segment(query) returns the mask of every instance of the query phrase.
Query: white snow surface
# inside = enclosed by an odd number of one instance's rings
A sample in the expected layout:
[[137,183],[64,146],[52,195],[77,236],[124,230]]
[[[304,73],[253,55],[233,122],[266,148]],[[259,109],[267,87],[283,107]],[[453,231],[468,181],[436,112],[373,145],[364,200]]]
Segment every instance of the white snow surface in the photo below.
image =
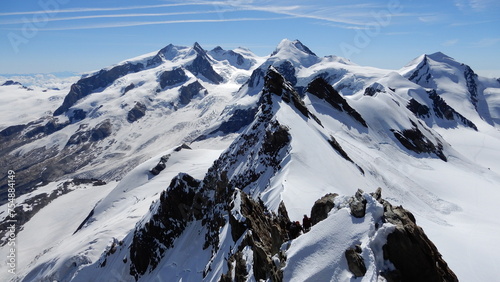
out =
[[[399,71],[359,66],[339,57],[317,57],[308,53],[298,41],[283,40],[270,57],[258,57],[243,48],[232,50],[246,58],[243,67],[236,67],[233,54],[209,51],[214,68],[225,80],[217,85],[188,73],[189,83],[198,80],[208,91],[209,95],[197,95],[189,105],[177,105],[179,85],[156,92],[158,74],[189,62],[195,57],[191,47],[175,47],[163,65],[121,77],[109,86],[80,100],[72,108],[88,110],[89,117],[58,132],[21,147],[17,152],[23,154],[35,148],[57,145],[61,148],[82,123],[92,127],[107,119],[113,123],[113,140],[92,164],[79,171],[76,175],[91,176],[99,175],[110,182],[104,186],[82,186],[54,200],[34,216],[17,235],[18,264],[15,278],[9,274],[4,263],[0,264],[0,280],[19,279],[25,281],[136,281],[129,274],[130,261],[123,261],[129,254],[128,248],[119,248],[103,269],[96,266],[114,241],[130,242],[134,229],[148,218],[150,206],[168,186],[172,178],[182,172],[201,180],[209,168],[239,133],[199,140],[191,144],[192,150],[173,151],[175,147],[217,128],[234,110],[256,105],[259,91],[243,85],[258,66],[277,65],[288,59],[296,67],[297,86],[304,86],[321,73],[368,122],[368,129],[310,93],[304,93],[304,101],[309,111],[321,121],[321,125],[300,115],[294,107],[274,96],[274,118],[287,128],[292,142],[280,170],[265,183],[260,183],[252,192],[254,197],[260,196],[270,210],[276,211],[280,201],[284,201],[291,220],[299,220],[310,211],[315,201],[327,193],[340,193],[328,218],[312,227],[311,231],[283,245],[288,258],[284,270],[285,281],[380,281],[377,270],[390,264],[381,258],[381,248],[393,227],[386,223],[375,231],[374,224],[380,222],[383,208],[365,192],[368,203],[366,218],[354,219],[344,202],[360,188],[369,193],[382,186],[382,196],[394,205],[402,205],[415,215],[417,222],[435,244],[445,260],[461,281],[495,281],[498,277],[496,266],[499,256],[496,246],[500,232],[500,206],[497,202],[500,197],[500,81],[478,77],[485,107],[478,110],[471,104],[463,76],[463,65],[441,53],[427,56],[435,79],[423,86],[407,79],[426,56],[421,56]],[[140,281],[200,281],[210,258],[212,270],[203,280],[215,281],[228,270],[224,255],[229,253],[233,245],[229,223],[220,229],[221,249],[216,257],[203,248],[203,227],[199,221],[190,223],[155,270],[142,277]],[[448,127],[439,122],[419,123],[424,135],[430,139],[442,141],[447,163],[430,154],[417,154],[406,149],[398,143],[391,131],[408,129],[420,121],[405,107],[411,97],[424,104],[426,91],[430,87],[439,89],[438,94],[458,112],[475,123],[479,131],[461,126]],[[0,87],[1,110],[0,129],[50,116],[69,89],[45,91],[35,88],[32,92],[15,85]],[[368,270],[366,277],[355,279],[347,269],[344,250],[360,243]],[[131,124],[126,121],[126,113],[138,100],[147,106],[146,116]],[[171,155],[163,172],[154,178],[148,171],[166,154]],[[335,138],[353,161],[346,161],[327,143],[330,136]],[[54,182],[18,198],[18,203],[42,191],[52,191],[60,182]],[[374,97],[364,96],[364,89],[371,85],[379,91]],[[80,231],[73,233],[92,209],[95,213]],[[127,61],[140,62],[153,57],[153,53]],[[253,260],[253,252],[247,248],[243,252],[247,261]],[[7,246],[1,246],[0,257],[5,258],[9,250]],[[123,89],[131,83],[138,86],[123,95]],[[2,205],[0,215],[4,219],[7,206]]]

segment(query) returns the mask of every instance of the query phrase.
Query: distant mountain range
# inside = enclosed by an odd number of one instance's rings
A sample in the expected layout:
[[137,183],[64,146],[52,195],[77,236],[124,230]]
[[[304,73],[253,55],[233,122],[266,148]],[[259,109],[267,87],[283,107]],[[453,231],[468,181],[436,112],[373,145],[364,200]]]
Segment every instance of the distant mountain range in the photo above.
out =
[[[5,102],[2,110],[10,115],[0,122],[1,197],[0,218],[0,257],[9,254],[8,170],[15,172],[17,263],[14,277],[2,263],[0,277],[23,281],[334,281],[491,281],[497,277],[494,265],[496,235],[500,230],[496,200],[500,193],[500,80],[478,76],[470,67],[440,53],[419,56],[398,71],[361,66],[338,56],[319,57],[301,42],[284,39],[270,56],[258,57],[246,48],[206,50],[197,43],[190,47],[169,45],[155,53],[143,55],[86,75],[65,89],[28,89],[14,82],[0,86],[0,96]],[[306,214],[314,225],[297,237],[295,222],[301,222]]]

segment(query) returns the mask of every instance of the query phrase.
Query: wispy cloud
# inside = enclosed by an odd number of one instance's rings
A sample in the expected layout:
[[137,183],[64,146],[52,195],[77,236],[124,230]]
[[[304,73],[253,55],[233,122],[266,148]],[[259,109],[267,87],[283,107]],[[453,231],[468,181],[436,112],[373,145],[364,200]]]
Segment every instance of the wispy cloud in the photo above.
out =
[[492,5],[498,5],[498,2],[494,0],[455,0],[455,6],[459,8],[461,10],[471,10],[478,12],[478,11],[482,11],[486,9]]
[[456,45],[459,41],[458,39],[450,39],[452,40],[448,40],[440,44],[443,46],[447,47]]
[[[50,17],[45,17],[44,22],[90,20],[120,18],[174,16],[202,14],[218,14],[216,16],[205,19],[170,19],[162,21],[148,20],[133,22],[121,22],[109,23],[95,22],[91,25],[70,26],[70,25],[42,28],[38,30],[67,30],[97,28],[107,28],[133,26],[193,22],[215,22],[234,21],[267,20],[298,18],[315,20],[319,23],[328,24],[337,28],[358,30],[368,28],[372,25],[377,25],[376,13],[384,13],[391,18],[400,17],[414,17],[414,14],[396,13],[388,11],[386,4],[368,3],[347,4],[331,6],[327,8],[315,1],[309,2],[304,6],[303,1],[291,0],[287,1],[277,0],[272,2],[265,0],[246,0],[212,1],[195,0],[185,2],[153,5],[127,6],[108,8],[76,8],[47,11],[14,12],[0,13],[0,16],[14,16],[33,15],[45,13],[49,13]],[[151,13],[111,13],[119,11],[146,9],[184,7],[204,6],[203,11],[182,11],[166,13],[155,12]],[[261,17],[250,18],[241,14],[239,19],[232,13],[227,19],[225,13],[238,12],[246,12],[244,11],[262,12]],[[19,24],[25,23],[25,19],[14,18],[14,19],[1,21],[0,25]],[[74,16],[55,16],[63,13],[80,13]],[[106,14],[96,14],[99,12],[109,12]]]
[[500,42],[500,38],[484,38],[478,42],[472,43],[472,47],[480,48],[491,47],[496,45]]
[[228,2],[213,2],[191,2],[183,3],[165,4],[153,5],[131,6],[122,7],[104,8],[76,8],[68,9],[46,10],[32,11],[14,12],[0,13],[0,16],[30,15],[40,14],[55,13],[71,13],[94,12],[119,11],[126,10],[133,10],[142,9],[157,8],[172,7],[205,5],[203,6],[212,5],[224,5]]
[[[91,19],[108,18],[141,17],[148,17],[169,16],[190,15],[205,14],[224,13],[236,11],[235,9],[227,9],[225,10],[217,10],[195,11],[183,12],[161,13],[145,13],[123,14],[116,14],[94,15],[79,16],[67,17],[47,18],[43,20],[48,22],[52,21],[63,21],[80,20]],[[10,20],[6,21],[0,21],[0,25],[19,24],[25,23],[25,20]]]
[[451,27],[459,27],[463,26],[478,25],[488,23],[498,22],[500,20],[496,19],[498,20],[490,20],[472,21],[458,22],[450,24]]
[[[103,24],[86,25],[76,26],[71,27],[69,26],[64,27],[48,28],[42,28],[38,30],[42,31],[54,31],[73,30],[96,29],[108,28],[131,27],[135,26],[158,25],[172,24],[189,23],[205,23],[228,22],[257,21],[267,21],[287,19],[291,19],[292,17],[271,17],[267,18],[244,18],[222,19],[193,19],[179,20],[157,21],[130,22],[109,23]],[[22,28],[12,28],[11,30],[22,30]]]
[[418,20],[425,23],[434,23],[439,22],[442,18],[441,16],[437,15],[425,15],[427,16],[422,16],[418,17]]

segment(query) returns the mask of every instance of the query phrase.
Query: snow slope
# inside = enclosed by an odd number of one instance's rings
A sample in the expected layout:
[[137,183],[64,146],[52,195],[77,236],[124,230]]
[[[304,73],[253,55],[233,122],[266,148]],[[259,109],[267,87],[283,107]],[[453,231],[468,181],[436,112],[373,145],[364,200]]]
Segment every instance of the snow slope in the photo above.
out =
[[[157,57],[161,62],[136,72],[128,73],[75,102],[64,115],[55,117],[60,123],[70,119],[75,110],[84,110],[86,116],[53,133],[27,140],[11,153],[27,157],[34,149],[56,146],[62,157],[74,148],[66,144],[74,134],[109,121],[112,127],[111,135],[88,145],[86,153],[93,156],[91,161],[51,183],[17,199],[22,202],[40,192],[53,190],[66,179],[77,177],[105,179],[109,184],[96,187],[82,186],[52,201],[29,220],[18,234],[18,270],[15,278],[26,281],[46,280],[73,281],[152,281],[215,281],[228,272],[236,275],[237,262],[229,262],[230,258],[241,252],[249,282],[257,279],[260,269],[251,264],[260,257],[244,238],[258,232],[248,230],[236,239],[231,215],[244,222],[243,194],[263,203],[270,214],[279,214],[281,203],[285,206],[290,220],[297,221],[310,212],[316,200],[328,193],[340,194],[327,218],[296,239],[284,241],[280,248],[287,260],[272,256],[285,281],[383,281],[380,271],[394,268],[383,256],[382,247],[394,227],[383,219],[384,208],[367,193],[362,194],[367,203],[365,218],[354,218],[349,211],[349,199],[359,188],[369,193],[381,186],[384,198],[395,206],[401,205],[413,213],[417,222],[436,245],[443,258],[462,281],[495,281],[496,236],[500,231],[496,200],[500,195],[500,147],[498,81],[478,77],[470,68],[441,53],[418,57],[399,71],[360,66],[335,56],[320,58],[299,41],[283,40],[270,56],[260,58],[243,48],[228,51],[218,47],[205,53],[197,43],[192,47],[168,46],[158,52],[125,61],[117,65],[147,63]],[[130,269],[137,262],[132,258],[131,249],[161,209],[164,193],[177,191],[171,179],[179,179],[179,173],[189,175],[201,183],[196,193],[213,201],[213,208],[206,204],[204,217],[187,220],[179,235],[173,238],[173,246],[151,251],[160,262],[135,278]],[[40,92],[41,107],[33,106],[39,102],[16,86],[1,86],[0,92],[25,95],[22,103],[32,109],[20,123],[25,123],[38,119],[43,123],[63,99],[60,93]],[[361,244],[363,260],[367,266],[367,275],[356,279],[348,269],[344,251]],[[190,67],[201,55],[223,80],[216,82]],[[182,67],[186,75],[185,81],[164,87],[159,86],[162,74]],[[182,88],[196,82],[204,88],[192,96],[187,104],[181,104]],[[127,114],[138,102],[145,104],[144,116],[134,122],[127,121]],[[154,177],[149,171],[168,154],[165,170]],[[11,279],[3,264],[0,268],[2,280]],[[13,119],[1,118],[3,128],[15,124]],[[189,143],[190,149],[174,150],[183,143]],[[2,245],[0,255],[5,257],[9,249]],[[215,230],[217,239],[206,244]],[[207,223],[219,221],[221,225],[216,228]],[[56,95],[58,100],[43,99]]]

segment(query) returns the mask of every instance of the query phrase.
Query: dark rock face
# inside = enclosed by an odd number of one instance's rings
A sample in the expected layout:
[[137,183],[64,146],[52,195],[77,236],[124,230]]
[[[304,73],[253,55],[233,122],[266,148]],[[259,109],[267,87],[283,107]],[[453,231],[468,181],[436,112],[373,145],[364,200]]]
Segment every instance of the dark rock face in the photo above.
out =
[[270,93],[281,97],[284,102],[288,103],[292,103],[295,107],[301,114],[307,118],[311,118],[321,125],[320,120],[316,116],[309,112],[307,108],[297,92],[293,87],[275,68],[271,66],[268,70],[265,78],[263,96],[267,93]]
[[368,127],[365,121],[359,113],[349,105],[345,99],[329,84],[328,84],[326,80],[321,77],[317,77],[307,87],[306,91],[329,103],[331,106],[339,111],[347,113],[349,115],[365,127]]
[[461,123],[465,126],[469,127],[477,131],[477,128],[475,124],[457,112],[450,106],[437,94],[435,90],[431,90],[433,91],[428,92],[429,96],[433,102],[433,109],[436,115],[440,118],[450,120],[456,120]]
[[175,47],[173,44],[170,44],[160,50],[159,51],[152,59],[148,60],[147,65],[146,63],[147,67],[157,66],[163,62],[163,60],[167,60],[171,58],[168,58],[167,54],[171,52]]
[[266,136],[263,143],[262,148],[263,152],[271,156],[278,153],[281,149],[285,147],[291,140],[290,136],[288,132],[287,128],[277,124],[276,127],[277,129],[274,131],[266,131]]
[[235,110],[232,116],[228,120],[224,122],[215,130],[208,134],[214,134],[220,131],[224,134],[235,133],[246,126],[253,122],[256,113],[258,109],[256,108],[250,108],[246,109],[239,109]]
[[112,125],[110,121],[109,120],[105,120],[105,121],[99,124],[93,129],[90,132],[90,140],[96,142],[104,139],[111,135],[112,131]]
[[[221,278],[220,278],[219,282],[246,282],[247,280],[248,272],[246,268],[246,264],[249,263],[244,260],[243,255],[241,251],[239,251],[229,258],[227,262],[228,268],[228,273],[226,274],[222,274]],[[232,275],[233,270],[235,274],[233,279]],[[234,264],[236,266],[233,266],[233,262]]]
[[70,123],[74,123],[82,120],[86,118],[87,112],[81,109],[74,109],[69,117],[70,121]]
[[[285,241],[287,237],[287,232],[285,227],[289,221],[286,211],[280,212],[285,208],[280,209],[279,215],[273,215],[266,209],[264,205],[253,200],[243,192],[237,191],[232,198],[239,197],[241,201],[240,207],[234,207],[234,202],[228,207],[232,210],[236,208],[236,212],[244,217],[244,221],[239,221],[235,219],[231,212],[230,217],[230,222],[232,229],[233,240],[236,241],[243,235],[245,231],[249,230],[252,232],[247,234],[242,243],[238,247],[239,253],[245,246],[251,246],[253,250],[253,269],[255,280],[264,279],[262,280],[283,281],[283,275],[279,267],[273,262],[272,257],[280,251],[280,247]],[[225,277],[231,277],[230,271]],[[243,276],[244,272],[239,274]],[[236,272],[237,277],[239,272]]]
[[92,142],[96,142],[104,139],[110,136],[112,132],[112,123],[108,120],[106,120],[90,130],[83,131],[79,131],[72,135],[68,141],[66,145],[67,146],[73,145],[77,145],[88,141]]
[[129,73],[136,72],[144,69],[144,66],[141,64],[134,64],[129,63],[121,65],[112,68],[108,70],[100,70],[97,74],[81,79],[76,83],[72,85],[70,91],[66,96],[62,104],[59,108],[54,111],[54,116],[57,116],[63,114],[79,100],[84,97],[96,91],[101,88],[105,88],[111,84],[117,79],[124,76]]
[[198,53],[191,65],[185,67],[192,73],[197,76],[201,74],[212,83],[217,84],[222,83],[223,79],[212,67],[210,60],[211,60],[206,53],[201,47],[198,43],[195,43],[193,49]]
[[187,75],[185,73],[182,68],[175,68],[175,69],[168,71],[163,72],[159,77],[159,82],[162,89],[168,86],[172,86],[186,82],[188,79]]
[[199,190],[200,182],[185,174],[180,174],[173,179],[168,189],[161,194],[160,199],[157,203],[157,208],[151,219],[140,228],[135,231],[132,243],[130,247],[130,261],[131,259],[130,273],[136,280],[141,276],[145,274],[148,268],[153,269],[157,266],[165,251],[173,246],[174,240],[181,235],[189,221],[202,218],[201,208],[205,200]]
[[382,91],[381,89],[371,86],[370,86],[365,89],[364,96],[374,96],[378,93],[381,93]]
[[465,66],[464,75],[466,82],[467,88],[470,95],[470,100],[471,102],[474,106],[477,112],[478,108],[478,95],[477,78],[478,76],[474,72],[469,66]]
[[354,197],[351,198],[349,202],[349,206],[351,211],[351,215],[357,218],[362,218],[365,216],[366,212],[366,206],[367,202],[365,198],[363,196],[364,191],[358,189]]
[[182,86],[179,91],[180,91],[179,102],[180,104],[185,105],[189,104],[190,101],[203,90],[205,90],[205,95],[208,94],[208,93],[204,87],[197,81],[185,86]]
[[131,90],[135,88],[135,84],[133,83],[130,84],[126,87],[123,89],[123,94],[121,95],[124,95]]
[[19,133],[27,127],[27,125],[21,124],[23,125],[18,125],[10,126],[0,131],[0,136],[4,137],[8,137]]
[[150,170],[150,173],[154,175],[157,175],[166,168],[166,164],[168,161],[170,157],[170,153],[169,155],[166,155],[162,156],[159,162],[154,168]]
[[328,213],[334,208],[334,199],[339,195],[335,193],[329,193],[321,198],[315,202],[311,210],[311,214],[310,221],[311,219],[311,224],[314,225],[328,217]]
[[417,116],[417,117],[422,118],[426,118],[430,117],[430,108],[425,105],[423,105],[416,101],[416,100],[412,98],[409,102],[407,106],[407,108]]
[[146,106],[143,104],[139,102],[136,102],[135,106],[128,112],[127,117],[127,121],[131,123],[132,123],[138,120],[144,116],[146,111]]
[[51,119],[53,120],[49,120],[46,124],[42,126],[38,126],[27,132],[25,135],[26,138],[32,138],[36,136],[41,134],[44,135],[49,135],[62,129],[66,127],[70,123],[58,123],[57,120]]
[[409,76],[408,80],[409,80],[417,84],[419,84],[424,78],[426,83],[430,83],[429,82],[432,77],[432,76],[429,72],[428,62],[428,58],[426,54],[423,60],[414,72]]
[[361,277],[365,275],[367,270],[364,261],[362,257],[358,251],[356,248],[350,248],[345,251],[345,257],[347,261],[349,270],[356,277]]
[[353,162],[351,158],[348,155],[343,149],[333,136],[330,136],[330,138],[328,141],[329,143],[335,151],[336,151],[345,159],[351,162]]
[[382,200],[380,201],[384,206],[384,217],[386,221],[395,225],[396,229],[387,238],[387,243],[383,247],[384,259],[389,260],[396,268],[396,270],[386,272],[382,275],[389,281],[458,281],[457,277],[442,258],[436,247],[428,238],[421,227],[417,226],[414,216],[408,211],[401,207],[394,207],[386,201]]
[[276,67],[277,71],[293,86],[295,86],[297,82],[297,79],[295,75],[295,69],[291,62],[287,61],[284,61],[283,63]]
[[253,71],[249,80],[248,81],[248,86],[251,87],[255,87],[257,86],[264,81],[265,73],[265,71],[260,68],[258,68]]
[[[475,124],[463,116],[446,103],[436,92],[435,90],[431,90],[427,92],[432,102],[432,110],[437,118],[445,120],[454,121],[458,124],[459,123],[467,127],[469,127],[477,131],[477,128]],[[426,119],[431,117],[431,108],[425,105],[421,104],[412,98],[406,107],[418,117],[422,119]]]
[[414,127],[411,129],[406,129],[402,131],[391,130],[398,141],[407,149],[417,153],[432,153],[439,157],[442,161],[448,161],[443,151],[443,146],[437,139],[436,142],[438,144],[435,144],[424,135],[418,127],[417,124],[412,121]]
[[176,152],[178,152],[184,149],[191,150],[192,148],[185,143],[184,143],[173,150]]

